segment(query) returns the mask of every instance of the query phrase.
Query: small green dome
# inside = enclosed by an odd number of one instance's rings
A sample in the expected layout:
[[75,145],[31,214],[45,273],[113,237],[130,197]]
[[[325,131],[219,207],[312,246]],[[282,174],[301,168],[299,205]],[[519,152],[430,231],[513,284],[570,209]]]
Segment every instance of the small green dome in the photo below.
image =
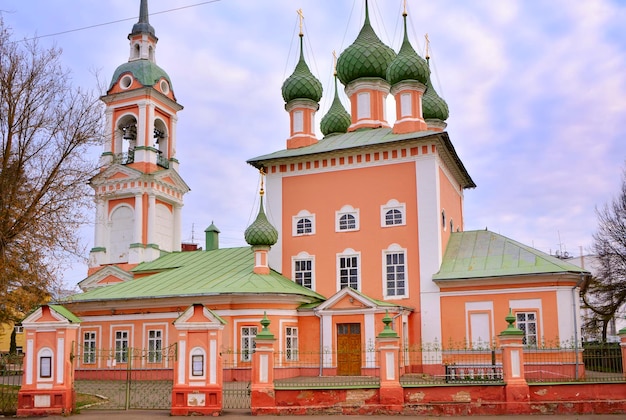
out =
[[386,79],[387,71],[388,66],[396,56],[395,52],[381,41],[376,34],[370,24],[368,10],[366,1],[366,15],[364,24],[354,43],[341,53],[337,62],[337,72],[339,80],[345,85],[359,78],[366,77],[375,77]]
[[109,90],[117,83],[121,75],[124,73],[130,72],[143,86],[154,86],[161,78],[165,78],[169,84],[170,87],[173,91],[171,80],[166,72],[152,61],[145,59],[130,61],[119,66],[115,71],[109,86]]
[[320,125],[321,132],[325,136],[335,133],[346,133],[351,123],[351,118],[349,113],[345,109],[340,101],[337,89],[337,78],[335,75],[335,94],[333,102],[330,108],[321,120]]
[[407,31],[406,14],[404,14],[404,39],[398,54],[388,67],[386,75],[387,81],[392,85],[405,80],[415,80],[426,85],[429,75],[429,69],[426,60],[417,54],[410,43],[408,38]]
[[433,86],[429,75],[426,85],[427,87],[422,99],[423,117],[425,119],[435,119],[445,121],[449,116],[449,111],[447,103],[438,95]]
[[310,99],[317,103],[321,99],[323,90],[321,82],[312,74],[304,59],[303,50],[303,35],[300,33],[300,58],[293,73],[285,81],[282,86],[282,95],[286,103],[296,99]]
[[258,215],[254,222],[246,229],[244,236],[247,243],[252,246],[258,245],[271,246],[277,242],[278,238],[278,232],[267,219],[263,209],[263,201],[261,196],[261,201]]

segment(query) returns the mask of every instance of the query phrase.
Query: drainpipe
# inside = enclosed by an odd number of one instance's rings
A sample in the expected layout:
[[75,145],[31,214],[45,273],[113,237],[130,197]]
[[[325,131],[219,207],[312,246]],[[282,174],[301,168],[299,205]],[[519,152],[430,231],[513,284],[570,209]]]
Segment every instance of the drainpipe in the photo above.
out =
[[[576,291],[584,282],[584,273],[581,273],[580,278],[576,284],[572,289],[572,306],[573,310],[574,332],[574,339],[575,361],[575,379],[578,380],[579,378],[579,368],[578,339],[578,324],[577,322],[578,314],[576,302],[577,296]],[[581,259],[582,261],[582,254]]]
[[319,318],[319,338],[320,342],[319,355],[319,377],[323,376],[323,329],[322,316],[318,311],[314,309],[314,315]]

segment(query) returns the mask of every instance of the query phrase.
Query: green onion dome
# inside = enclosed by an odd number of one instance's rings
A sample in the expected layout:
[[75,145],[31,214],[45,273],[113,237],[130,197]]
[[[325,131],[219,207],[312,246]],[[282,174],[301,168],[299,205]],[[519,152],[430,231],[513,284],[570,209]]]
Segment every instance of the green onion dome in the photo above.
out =
[[429,74],[429,69],[426,60],[417,54],[410,43],[408,38],[407,31],[406,13],[403,14],[404,22],[404,39],[398,54],[387,69],[386,77],[388,82],[392,85],[405,80],[415,80],[425,85],[427,82]]
[[351,123],[351,118],[349,113],[345,109],[340,101],[337,89],[337,78],[335,75],[335,94],[333,102],[330,108],[321,120],[320,125],[321,132],[325,136],[335,133],[346,133]]
[[386,79],[387,71],[388,66],[396,56],[395,52],[381,41],[376,34],[370,24],[367,4],[366,0],[366,15],[364,24],[354,43],[341,53],[337,62],[337,72],[339,80],[345,85],[359,78],[366,77],[375,77]]
[[261,201],[258,215],[254,222],[245,230],[244,236],[247,243],[252,246],[272,246],[278,241],[278,231],[271,224],[268,220],[264,212],[263,205],[263,200],[261,195]]
[[282,95],[286,103],[296,99],[309,99],[318,103],[322,96],[322,84],[311,72],[304,59],[303,50],[303,34],[300,34],[300,57],[293,73],[285,81],[282,86]]
[[423,117],[425,119],[435,119],[445,121],[449,116],[449,111],[447,103],[438,95],[433,86],[429,75],[426,85],[427,87],[422,99]]

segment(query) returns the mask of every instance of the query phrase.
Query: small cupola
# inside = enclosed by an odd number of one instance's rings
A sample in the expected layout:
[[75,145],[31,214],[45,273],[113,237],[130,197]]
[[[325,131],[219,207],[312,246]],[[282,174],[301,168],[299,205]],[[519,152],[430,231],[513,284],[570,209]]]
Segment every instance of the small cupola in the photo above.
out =
[[268,253],[272,245],[276,243],[278,239],[278,231],[268,220],[265,214],[263,204],[264,189],[263,188],[263,180],[264,172],[261,170],[262,181],[261,182],[259,211],[255,220],[245,231],[244,236],[247,243],[251,246],[255,256],[255,260],[254,273],[259,274],[269,274],[270,270],[268,262]]
[[365,5],[365,19],[362,29],[354,42],[340,54],[337,63],[337,74],[340,81],[344,84],[346,93],[351,103],[351,125],[348,131],[352,131],[362,128],[390,127],[386,120],[385,101],[391,87],[386,79],[387,69],[396,55],[394,51],[380,40],[370,24],[368,4],[366,0]]
[[334,134],[346,133],[351,123],[350,115],[346,110],[340,100],[338,93],[337,75],[336,68],[336,64],[335,62],[334,83],[334,99],[328,111],[321,120],[320,125],[321,132],[325,137]]
[[213,221],[210,226],[205,229],[205,246],[207,251],[219,249],[219,236],[220,230],[215,226]]
[[[426,86],[426,90],[422,98],[423,116],[429,130],[436,131],[443,131],[447,126],[446,121],[449,116],[449,111],[447,103],[436,92],[432,84],[430,76],[429,77]],[[427,64],[430,56],[426,55]]]
[[422,116],[422,97],[425,91],[429,76],[429,68],[426,60],[417,54],[409,41],[407,31],[407,14],[405,9],[403,13],[404,25],[404,39],[398,54],[387,69],[387,79],[391,86],[391,92],[395,99],[396,105],[396,121],[393,128],[393,133],[399,134],[426,130],[427,126]]
[[149,22],[148,4],[147,0],[141,0],[139,18],[138,22],[133,25],[131,32],[128,36],[131,48],[129,61],[145,59],[155,63],[155,49],[158,39],[155,34],[155,29]]
[[293,72],[285,81],[282,86],[282,95],[286,103],[285,108],[290,116],[290,136],[287,140],[287,148],[290,149],[302,147],[317,143],[317,139],[314,132],[315,122],[315,114],[319,107],[319,102],[322,96],[323,91],[321,82],[312,74],[304,58],[303,47],[302,14],[299,9],[300,21],[300,58]]

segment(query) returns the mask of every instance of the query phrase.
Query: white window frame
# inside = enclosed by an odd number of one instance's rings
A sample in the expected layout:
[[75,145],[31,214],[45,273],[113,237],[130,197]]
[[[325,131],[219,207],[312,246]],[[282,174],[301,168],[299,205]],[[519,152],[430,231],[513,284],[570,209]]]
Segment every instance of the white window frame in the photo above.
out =
[[298,336],[298,328],[290,326],[285,328],[285,361],[296,361],[299,359]]
[[21,325],[17,325],[15,326],[14,327],[15,333],[18,334],[22,333],[24,332],[23,328],[25,328]]
[[[538,311],[530,310],[514,311],[516,327],[524,332],[523,345],[530,347],[536,347],[540,344],[539,337],[539,315]],[[529,334],[528,330],[529,330],[528,326],[534,324],[534,334]],[[528,320],[528,315],[532,315],[533,320]],[[519,315],[523,315],[525,319],[521,320]]]
[[[301,210],[297,215],[292,217],[292,236],[309,236],[315,234],[315,214],[312,214],[306,210]],[[308,219],[311,224],[311,232],[306,232],[298,233],[298,223],[304,219]]]
[[359,92],[357,95],[357,120],[365,119],[367,118],[371,118],[371,97],[369,92]]
[[[151,329],[147,331],[148,349],[148,363],[162,363],[163,359],[163,330],[159,329]],[[153,337],[151,337],[152,333],[155,333]]]
[[300,285],[311,290],[315,290],[315,257],[305,252],[301,252],[296,256],[292,258],[292,280],[298,285],[298,272],[304,272],[307,270],[297,270],[296,266],[298,262],[310,262],[311,267],[310,272],[311,276],[310,281],[310,287],[303,284]]
[[97,335],[97,331],[83,331],[83,357],[82,364],[96,364],[96,355]]
[[[335,228],[336,232],[345,232],[356,231],[360,230],[360,224],[359,209],[356,209],[349,205],[345,205],[338,211],[336,211]],[[354,217],[354,227],[347,229],[341,229],[342,221],[342,217],[346,217],[350,216]]]
[[128,330],[116,330],[114,334],[115,334],[115,341],[114,339],[115,346],[115,350],[114,359],[116,363],[128,363],[129,349],[129,335],[130,335]]
[[[337,255],[337,291],[341,290],[346,287],[351,287],[359,292],[361,288],[361,253],[349,248],[338,254]],[[344,271],[353,269],[356,269],[356,287],[352,287],[350,279],[353,275]],[[347,286],[342,287],[342,277],[348,276]],[[350,265],[342,268],[342,261],[349,262]],[[355,267],[351,266],[355,263]]]
[[300,110],[298,110],[293,112],[293,129],[294,133],[300,133],[304,131],[304,112]]
[[[408,285],[408,270],[407,266],[408,262],[407,253],[407,249],[401,247],[397,244],[392,244],[382,252],[382,278],[383,294],[385,299],[395,299],[406,298],[409,296]],[[402,264],[404,272],[403,271],[404,293],[402,294],[390,294],[388,286],[388,268],[387,257],[395,254],[402,255],[403,262]],[[397,285],[398,279],[394,279],[394,290],[397,289]],[[399,267],[399,264],[395,265]]]
[[258,333],[258,327],[254,326],[242,326],[240,330],[241,332],[241,337],[240,342],[241,346],[240,353],[240,362],[252,362],[252,354],[254,353],[256,346],[256,342],[255,338]]
[[[385,205],[381,205],[381,227],[387,228],[391,227],[402,226],[406,225],[406,203],[401,203],[394,199],[390,199]],[[399,211],[401,215],[401,222],[399,223],[387,224],[387,213],[394,210]]]
[[400,96],[401,113],[401,117],[409,117],[413,115],[412,112],[412,95],[409,93],[402,93]]

